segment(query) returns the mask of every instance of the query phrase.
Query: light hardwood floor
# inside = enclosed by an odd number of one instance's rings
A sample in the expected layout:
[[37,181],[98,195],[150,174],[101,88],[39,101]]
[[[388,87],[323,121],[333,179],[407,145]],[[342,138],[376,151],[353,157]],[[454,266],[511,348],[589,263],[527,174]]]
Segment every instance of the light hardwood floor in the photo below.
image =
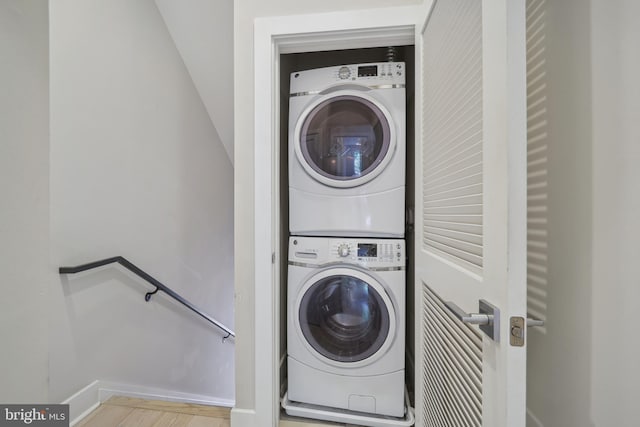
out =
[[170,402],[147,400],[115,396],[103,403],[94,411],[75,426],[82,427],[230,427],[230,409],[190,404]]
[[[102,404],[74,427],[230,427],[230,409],[200,405],[142,399],[114,396]],[[280,423],[280,427],[319,427],[344,426],[344,424],[338,424],[319,421],[314,421],[290,417],[283,414]]]

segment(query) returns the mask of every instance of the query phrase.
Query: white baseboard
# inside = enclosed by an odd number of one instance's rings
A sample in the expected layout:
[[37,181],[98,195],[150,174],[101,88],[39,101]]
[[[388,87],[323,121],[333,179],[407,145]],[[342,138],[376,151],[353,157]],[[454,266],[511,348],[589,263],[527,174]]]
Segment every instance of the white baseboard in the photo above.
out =
[[99,406],[100,402],[99,397],[99,381],[94,381],[62,402],[62,404],[69,404],[70,410],[70,426],[73,426],[83,419]]
[[254,427],[257,425],[256,414],[254,409],[249,409],[233,408],[231,411],[231,424],[235,427]]
[[185,403],[190,403],[204,405],[226,407],[232,408],[235,402],[233,400],[217,398],[209,396],[178,392],[136,385],[110,382],[106,381],[100,381],[99,396],[100,402],[104,402],[113,396],[121,396],[132,397],[151,400],[158,400]]
[[70,404],[70,425],[73,426],[83,419],[103,402],[114,396],[121,396],[132,397],[150,400],[157,400],[232,408],[235,403],[233,400],[217,398],[209,396],[178,392],[136,385],[110,382],[97,380],[82,389],[61,403]]

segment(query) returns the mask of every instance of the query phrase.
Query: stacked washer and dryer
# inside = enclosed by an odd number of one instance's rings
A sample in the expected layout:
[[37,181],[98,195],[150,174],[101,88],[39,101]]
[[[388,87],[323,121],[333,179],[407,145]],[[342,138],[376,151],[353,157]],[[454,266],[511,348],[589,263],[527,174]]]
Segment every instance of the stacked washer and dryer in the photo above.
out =
[[287,316],[288,389],[285,408],[289,414],[339,421],[377,425],[375,419],[405,418],[405,261],[405,174],[406,140],[405,64],[401,62],[382,62],[331,67],[291,73],[289,107],[289,251]]

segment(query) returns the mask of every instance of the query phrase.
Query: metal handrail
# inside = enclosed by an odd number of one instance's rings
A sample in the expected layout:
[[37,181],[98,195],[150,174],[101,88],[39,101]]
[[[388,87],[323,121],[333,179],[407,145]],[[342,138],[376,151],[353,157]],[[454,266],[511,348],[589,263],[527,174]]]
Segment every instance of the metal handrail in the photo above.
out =
[[149,301],[152,295],[160,291],[168,295],[188,308],[192,311],[223,331],[227,334],[223,339],[224,342],[231,337],[235,338],[235,333],[231,330],[210,316],[205,313],[193,304],[126,259],[120,255],[115,257],[109,258],[77,266],[73,267],[59,267],[59,274],[74,274],[114,263],[118,263],[127,269],[148,282],[153,285],[156,289],[145,294],[145,301]]

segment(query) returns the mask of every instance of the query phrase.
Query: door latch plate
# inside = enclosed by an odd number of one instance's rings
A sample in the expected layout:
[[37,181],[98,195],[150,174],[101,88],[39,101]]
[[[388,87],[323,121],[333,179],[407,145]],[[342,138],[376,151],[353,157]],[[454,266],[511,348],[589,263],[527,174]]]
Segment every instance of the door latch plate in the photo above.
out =
[[526,329],[525,322],[525,318],[515,316],[510,318],[510,343],[512,346],[516,346],[520,347],[524,346],[525,340],[525,333]]

